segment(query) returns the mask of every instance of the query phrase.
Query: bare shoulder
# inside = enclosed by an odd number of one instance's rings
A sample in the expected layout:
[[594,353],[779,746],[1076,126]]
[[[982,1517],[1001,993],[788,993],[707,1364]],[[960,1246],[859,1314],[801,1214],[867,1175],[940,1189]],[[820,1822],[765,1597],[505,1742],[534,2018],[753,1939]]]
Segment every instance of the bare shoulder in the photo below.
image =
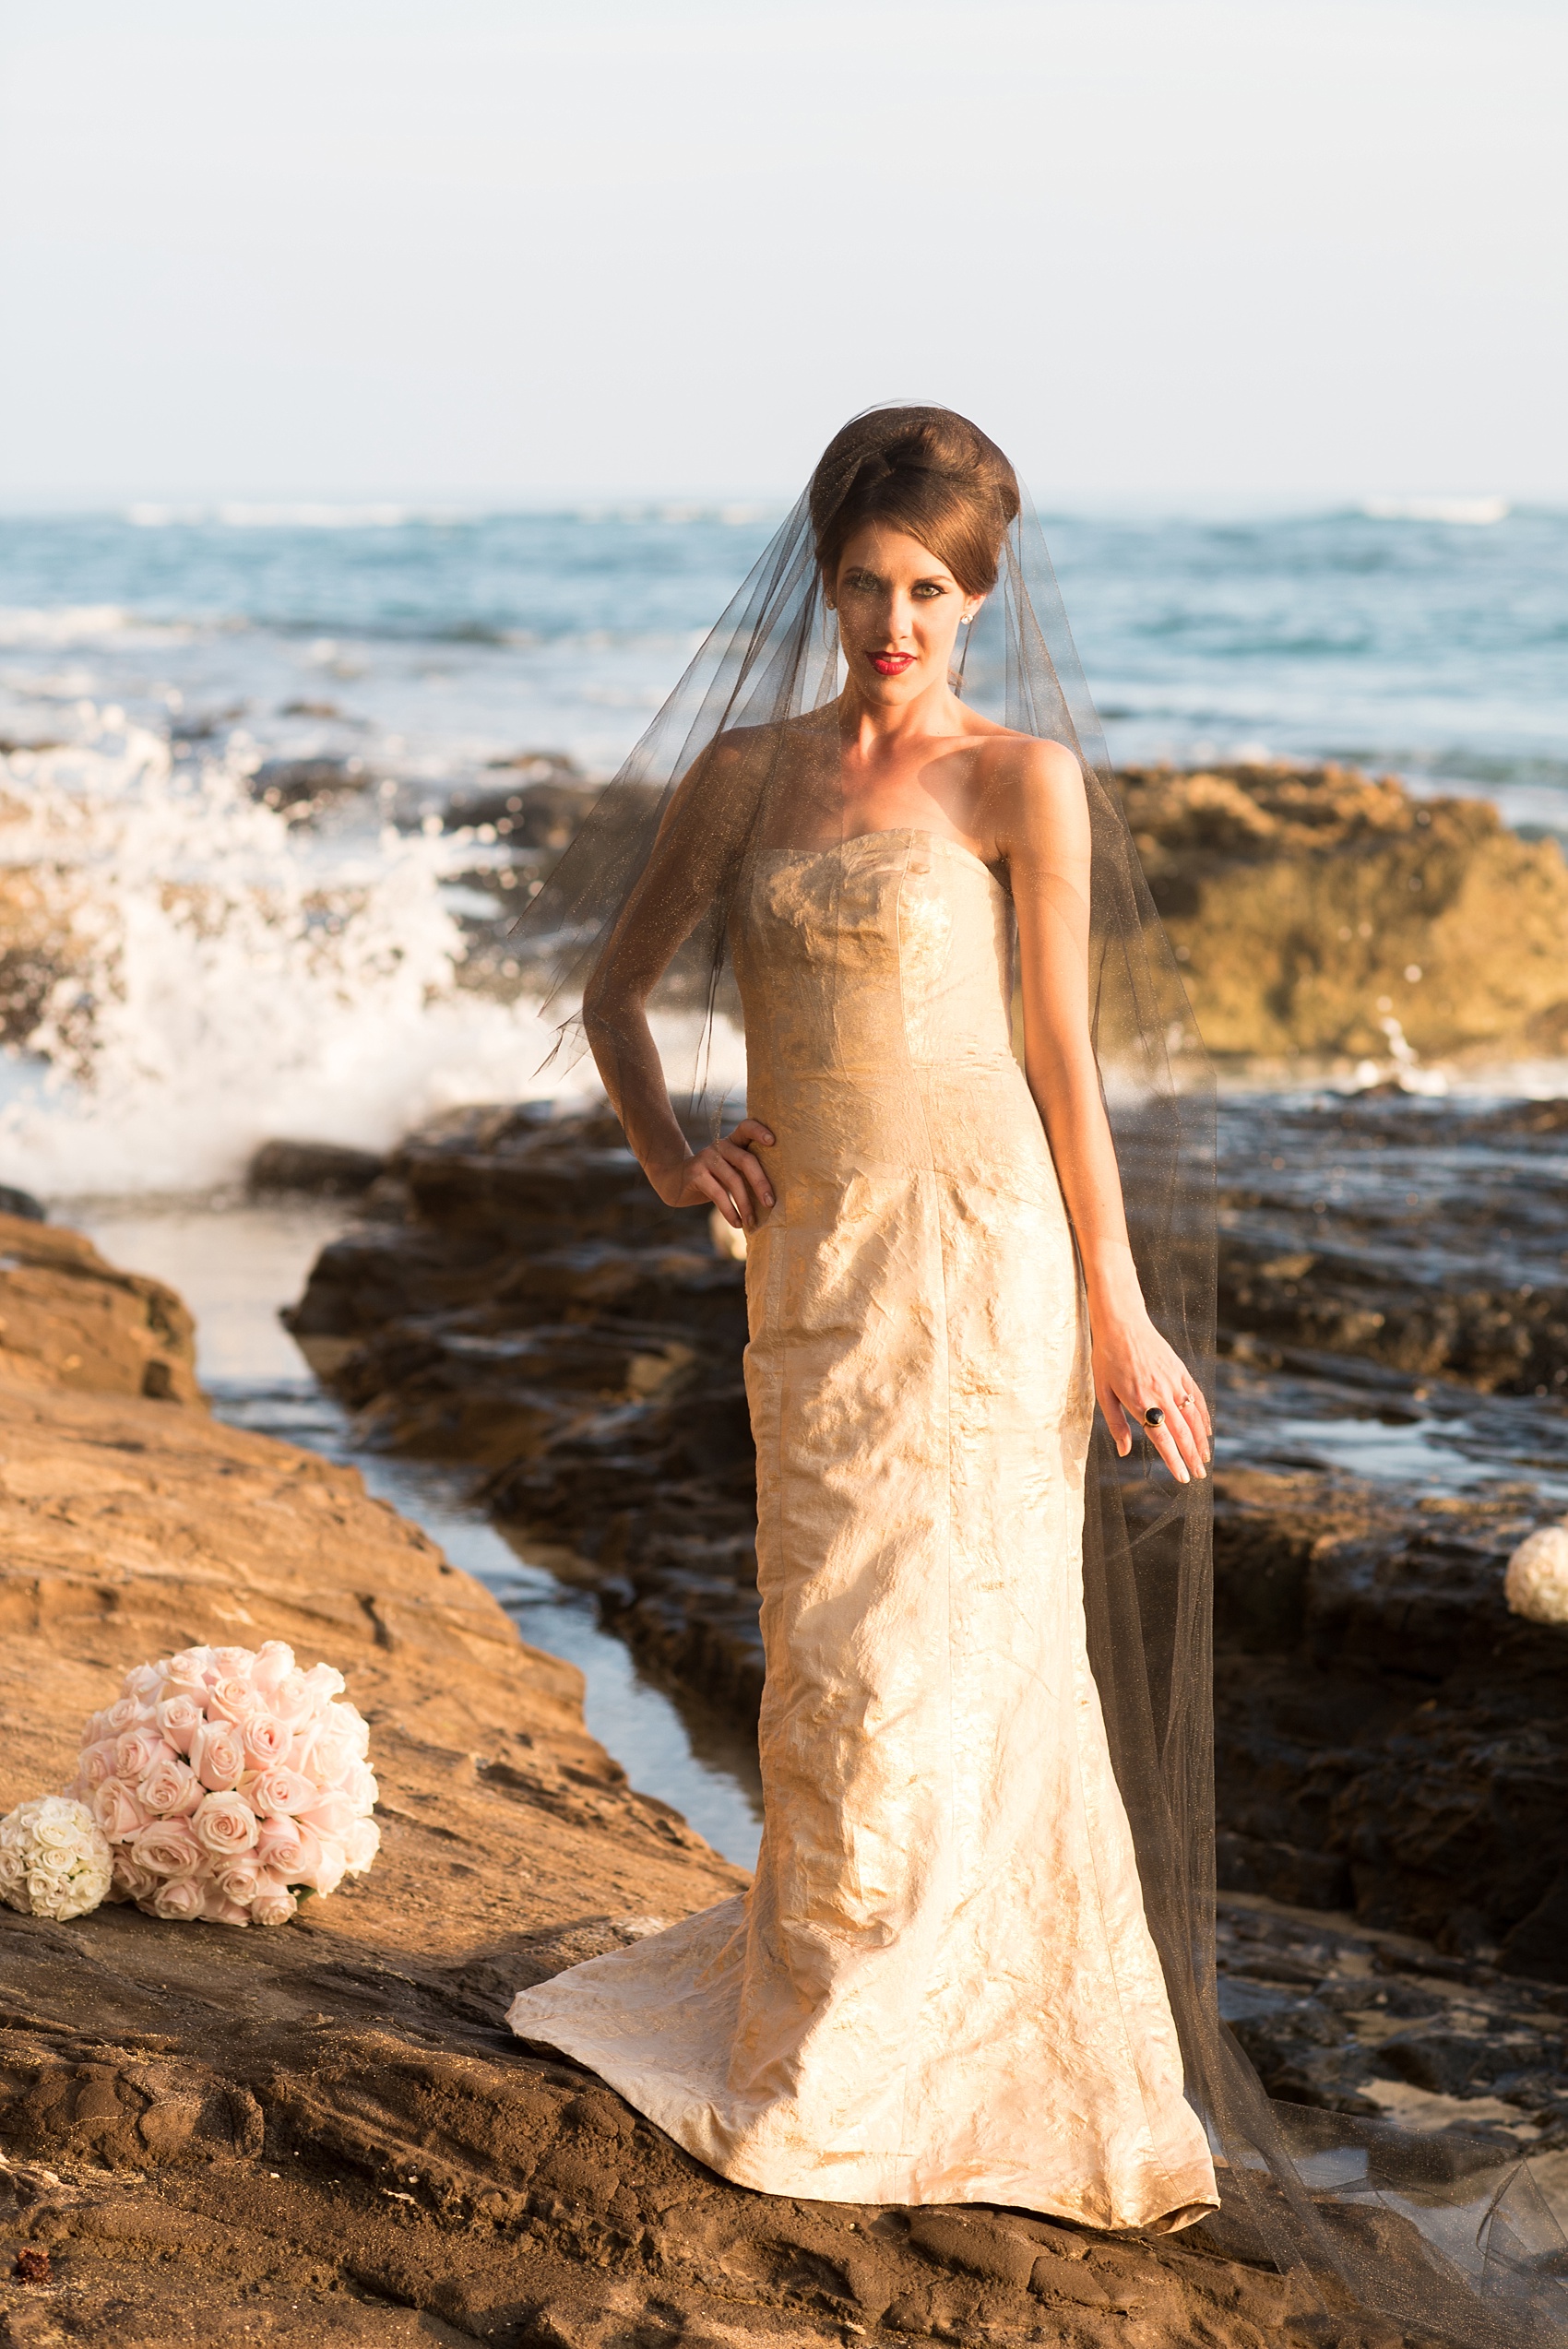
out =
[[744,774],[755,774],[759,778],[773,770],[780,760],[795,754],[822,731],[822,713],[813,712],[787,718],[723,729],[714,737],[696,763],[708,770],[720,769],[732,778]]
[[1039,842],[1044,835],[1056,839],[1072,838],[1087,821],[1087,808],[1084,772],[1077,755],[1063,742],[1010,730],[993,735],[981,747],[980,780],[987,823],[1004,854]]

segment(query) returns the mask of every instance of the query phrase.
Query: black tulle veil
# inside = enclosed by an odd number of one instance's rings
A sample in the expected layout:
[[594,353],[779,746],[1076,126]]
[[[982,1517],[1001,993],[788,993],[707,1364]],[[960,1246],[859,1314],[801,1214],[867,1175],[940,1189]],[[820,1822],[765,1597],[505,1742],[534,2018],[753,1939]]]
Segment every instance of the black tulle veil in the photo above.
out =
[[[1358,2309],[1443,2339],[1504,2349],[1562,2342],[1568,2324],[1562,2239],[1525,2165],[1474,2140],[1466,2153],[1374,2120],[1271,2101],[1218,2016],[1216,1983],[1210,1486],[1178,1488],[1137,1456],[1123,1465],[1097,1419],[1085,1509],[1085,1598],[1091,1660],[1183,2055],[1187,2094],[1207,2128],[1226,2206],[1216,2247],[1274,2262],[1291,2281],[1291,2304],[1316,2337],[1357,2339]],[[703,1096],[713,1026],[731,1010],[727,964],[738,876],[749,842],[779,830],[779,796],[797,787],[802,745],[827,731],[808,722],[837,697],[842,670],[804,493],[791,507],[653,721],[517,925],[519,943],[545,980],[564,1057],[582,1050],[581,997],[592,973],[647,932],[677,943],[649,1007],[695,1041],[671,1089]],[[997,585],[970,628],[962,689],[967,702],[1013,729],[1068,745],[1082,764],[1092,824],[1090,985],[1094,1041],[1124,1188],[1134,1252],[1153,1320],[1212,1393],[1216,1242],[1213,1087],[1179,972],[1146,884],[1039,526],[1026,499],[1005,537]],[[742,730],[753,754],[737,762],[722,753]]]

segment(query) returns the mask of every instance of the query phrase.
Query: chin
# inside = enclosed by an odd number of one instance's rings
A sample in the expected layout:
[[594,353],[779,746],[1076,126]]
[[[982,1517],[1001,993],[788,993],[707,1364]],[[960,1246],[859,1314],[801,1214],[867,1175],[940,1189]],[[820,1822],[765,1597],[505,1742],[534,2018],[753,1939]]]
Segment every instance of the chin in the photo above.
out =
[[929,687],[932,676],[923,666],[913,667],[897,676],[883,676],[868,665],[861,672],[861,682],[867,697],[885,706],[897,706],[911,701]]

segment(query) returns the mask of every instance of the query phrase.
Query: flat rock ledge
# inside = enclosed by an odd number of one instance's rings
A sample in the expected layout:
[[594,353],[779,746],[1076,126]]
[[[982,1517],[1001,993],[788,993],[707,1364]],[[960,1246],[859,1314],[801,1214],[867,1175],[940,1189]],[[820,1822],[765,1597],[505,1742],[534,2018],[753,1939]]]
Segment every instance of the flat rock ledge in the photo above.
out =
[[[1290,2319],[1288,2289],[1224,2218],[1174,2241],[1093,2238],[1016,2212],[871,2210],[775,2200],[726,2186],[583,2070],[521,2047],[500,2021],[513,1990],[729,1894],[744,1881],[666,1806],[637,1794],[583,1727],[577,1672],[525,1644],[495,1601],[341,1467],[139,1391],[127,1356],[106,1347],[100,1391],[81,1386],[87,1353],[57,1378],[39,1305],[30,1353],[0,1388],[6,1434],[0,1484],[0,1805],[61,1784],[72,1771],[77,1728],[131,1664],[192,1643],[287,1639],[305,1659],[338,1663],[371,1726],[385,1846],[371,1874],[275,1931],[168,1924],[117,1906],[63,1926],[0,1911],[0,2342],[155,2349],[220,2341],[529,2343],[547,2349],[634,2349],[913,2338],[1084,2343],[1084,2349],[1248,2349],[1326,2337]],[[64,1275],[79,1311],[98,1283],[109,1324],[136,1289],[78,1253]],[[1257,1985],[1259,1947],[1301,1929],[1264,1904],[1248,1947]],[[1332,2338],[1389,2347],[1399,2336],[1340,2314]],[[188,1320],[167,1345],[174,1390],[189,1381]]]

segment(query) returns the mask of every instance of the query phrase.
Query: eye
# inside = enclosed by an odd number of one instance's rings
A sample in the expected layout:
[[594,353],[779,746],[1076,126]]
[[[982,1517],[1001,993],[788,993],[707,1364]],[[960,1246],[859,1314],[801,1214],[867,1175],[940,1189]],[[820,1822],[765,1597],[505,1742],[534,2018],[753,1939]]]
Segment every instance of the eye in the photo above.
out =
[[922,581],[917,583],[911,591],[912,595],[922,599],[932,599],[944,596],[948,591],[941,582],[932,581]]

